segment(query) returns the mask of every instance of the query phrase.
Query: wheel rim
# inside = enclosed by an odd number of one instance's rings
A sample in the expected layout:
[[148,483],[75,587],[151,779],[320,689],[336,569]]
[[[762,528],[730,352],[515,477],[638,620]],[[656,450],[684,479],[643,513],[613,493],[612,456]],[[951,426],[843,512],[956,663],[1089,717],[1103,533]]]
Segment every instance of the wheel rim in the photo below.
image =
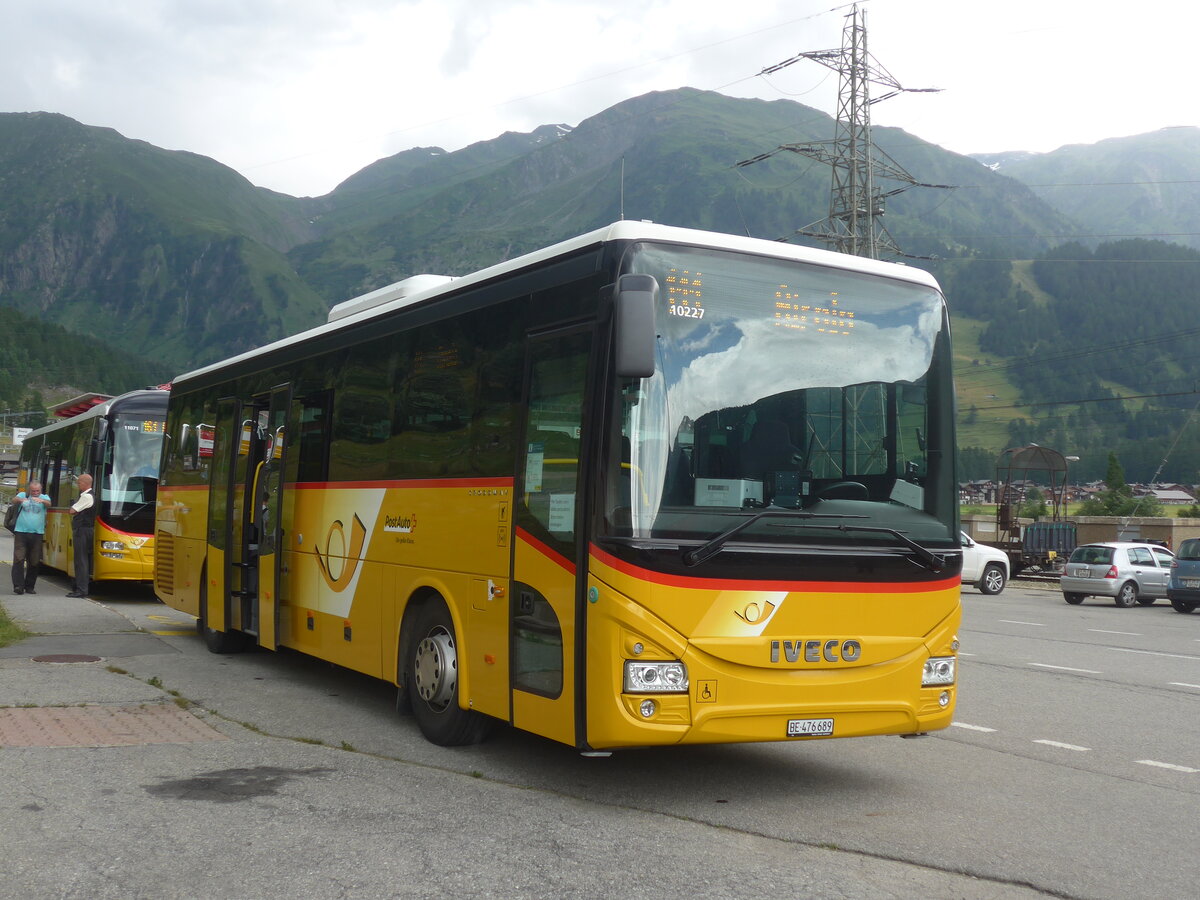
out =
[[1131,585],[1127,584],[1122,586],[1119,597],[1122,606],[1127,607],[1133,605],[1136,599],[1136,594]]
[[986,573],[985,578],[985,582],[988,590],[993,593],[998,593],[1003,586],[1003,579],[1001,573],[994,569],[989,569]]
[[457,683],[457,660],[454,638],[443,628],[437,628],[420,641],[416,649],[413,664],[413,677],[417,693],[428,706],[435,711],[443,711],[453,699]]

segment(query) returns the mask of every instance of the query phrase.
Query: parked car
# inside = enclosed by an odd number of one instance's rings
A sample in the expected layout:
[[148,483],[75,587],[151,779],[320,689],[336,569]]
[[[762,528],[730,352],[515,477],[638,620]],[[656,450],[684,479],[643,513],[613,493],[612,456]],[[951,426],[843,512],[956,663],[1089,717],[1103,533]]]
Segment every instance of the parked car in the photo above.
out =
[[1175,610],[1181,613],[1190,613],[1200,605],[1200,539],[1188,539],[1182,541],[1171,568],[1167,592],[1167,596]]
[[960,533],[963,552],[962,583],[976,586],[981,593],[991,595],[999,594],[1005,587],[1009,574],[1009,559],[1003,551],[985,544],[980,544],[964,533]]
[[1175,556],[1168,548],[1144,542],[1103,542],[1081,545],[1074,550],[1066,564],[1060,583],[1065,601],[1073,605],[1079,604],[1088,596],[1112,597],[1119,608],[1130,608],[1136,603],[1150,606],[1156,600],[1167,596],[1168,582]]

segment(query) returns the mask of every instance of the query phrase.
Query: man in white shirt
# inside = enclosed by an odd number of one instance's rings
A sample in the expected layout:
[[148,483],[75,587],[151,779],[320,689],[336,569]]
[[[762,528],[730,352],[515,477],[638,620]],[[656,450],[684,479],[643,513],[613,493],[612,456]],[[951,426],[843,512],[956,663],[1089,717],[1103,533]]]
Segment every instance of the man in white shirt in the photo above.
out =
[[74,558],[75,589],[66,596],[75,598],[86,598],[90,583],[94,545],[94,526],[97,509],[92,488],[93,479],[90,474],[85,473],[78,476],[77,482],[81,492],[79,497],[69,510],[72,520],[72,542]]

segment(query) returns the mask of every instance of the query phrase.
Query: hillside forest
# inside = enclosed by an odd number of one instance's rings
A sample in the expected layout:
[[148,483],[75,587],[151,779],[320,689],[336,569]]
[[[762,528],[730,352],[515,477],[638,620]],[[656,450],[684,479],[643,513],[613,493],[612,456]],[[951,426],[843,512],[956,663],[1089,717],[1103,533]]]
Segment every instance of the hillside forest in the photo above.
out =
[[[170,380],[178,373],[270,343],[321,323],[331,305],[418,273],[462,275],[627,218],[813,245],[800,231],[829,212],[830,171],[802,154],[773,152],[833,136],[836,123],[825,113],[790,100],[765,102],[682,88],[631,98],[571,126],[546,124],[527,134],[509,133],[453,151],[418,146],[374,162],[324,196],[296,198],[258,187],[230,168],[198,154],[166,150],[51,112],[0,114],[0,408],[19,414],[85,391],[116,393]],[[1102,480],[1114,452],[1130,482],[1200,483],[1200,358],[1191,350],[1195,301],[1200,292],[1200,128],[1169,129],[1043,153],[955,154],[897,128],[873,128],[875,144],[920,181],[944,187],[888,192],[886,225],[910,264],[933,270],[945,290],[953,324],[959,413],[959,473],[962,480],[989,479],[1003,449],[1035,442],[1075,457],[1072,480]]]

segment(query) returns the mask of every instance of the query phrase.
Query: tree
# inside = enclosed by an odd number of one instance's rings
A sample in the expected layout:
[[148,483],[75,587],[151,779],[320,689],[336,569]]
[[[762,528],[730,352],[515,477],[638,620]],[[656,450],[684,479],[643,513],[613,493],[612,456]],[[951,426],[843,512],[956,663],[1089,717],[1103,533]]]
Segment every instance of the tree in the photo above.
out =
[[1025,498],[1020,505],[1018,515],[1025,518],[1039,519],[1049,513],[1043,494],[1035,487],[1031,487],[1026,491]]
[[1078,514],[1085,516],[1130,517],[1135,516],[1155,517],[1163,514],[1162,504],[1151,495],[1135,498],[1125,480],[1122,468],[1114,452],[1110,452],[1108,458],[1108,467],[1105,479],[1106,490],[1083,503]]
[[1126,497],[1132,497],[1132,492],[1125,480],[1123,470],[1114,452],[1109,452],[1107,468],[1104,482],[1108,492]]

